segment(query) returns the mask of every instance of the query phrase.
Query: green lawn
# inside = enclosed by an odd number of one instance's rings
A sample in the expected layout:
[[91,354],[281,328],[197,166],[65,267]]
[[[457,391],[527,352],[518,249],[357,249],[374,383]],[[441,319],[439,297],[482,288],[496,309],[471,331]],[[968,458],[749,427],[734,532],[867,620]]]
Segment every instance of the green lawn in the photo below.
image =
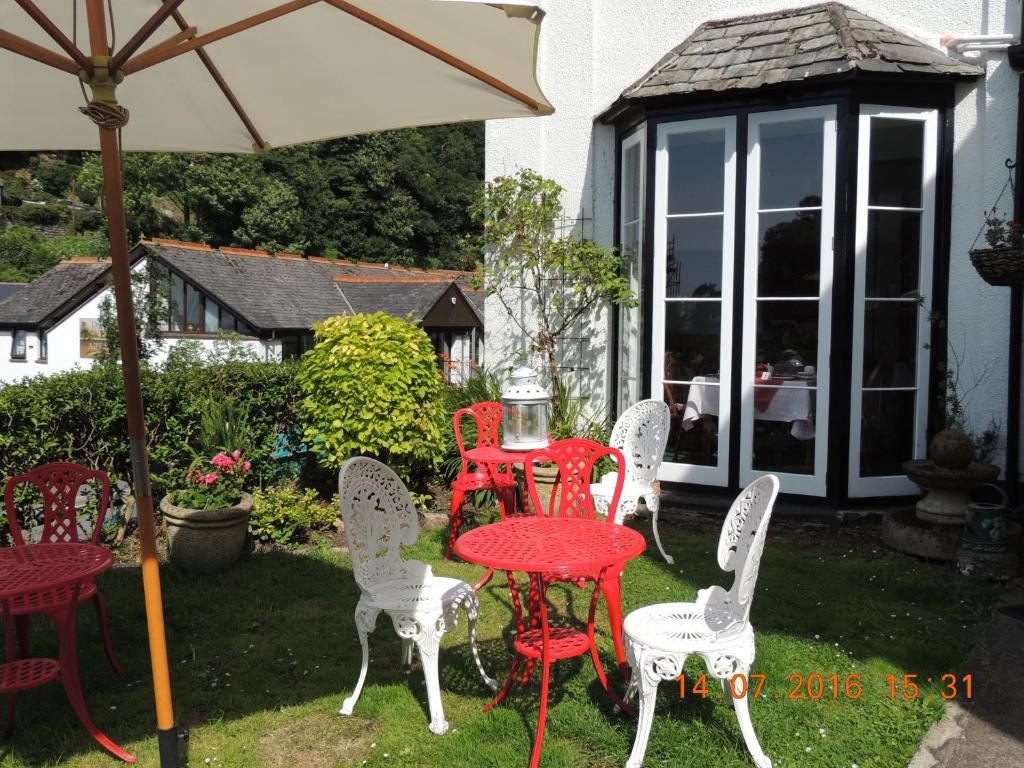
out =
[[[464,626],[446,639],[442,653],[442,690],[451,731],[441,738],[428,733],[425,690],[418,665],[408,677],[398,669],[399,641],[383,615],[371,640],[371,672],[353,719],[335,714],[357,678],[359,650],[351,615],[358,595],[346,558],[323,547],[315,552],[254,555],[226,574],[197,579],[165,567],[163,580],[177,718],[191,729],[191,765],[230,768],[368,766],[517,766],[526,764],[536,718],[538,683],[517,690],[489,715],[480,712],[489,697],[470,659]],[[752,619],[759,636],[755,671],[767,680],[751,712],[765,752],[780,766],[894,768],[905,766],[928,726],[942,715],[941,686],[922,682],[958,669],[990,611],[996,588],[883,550],[864,530],[840,529],[824,532],[771,532],[765,554]],[[83,687],[95,722],[148,766],[158,766],[140,581],[135,568],[122,568],[101,577],[118,651],[129,679],[117,679],[106,664],[91,609],[80,612]],[[556,664],[542,766],[622,766],[631,747],[634,722],[615,711],[596,683],[588,658]],[[751,767],[731,711],[715,698],[680,700],[677,684],[662,685],[646,766]],[[0,754],[2,768],[29,766],[108,767],[114,764],[78,725],[58,683],[18,695],[18,730]],[[678,562],[670,567],[657,557],[646,522],[635,523],[651,543],[649,552],[629,565],[623,580],[626,611],[650,602],[693,599],[697,588],[725,580],[714,562],[715,532],[662,524],[663,538]],[[508,664],[509,594],[497,577],[482,593],[480,642],[491,675],[502,680]],[[790,675],[862,675],[861,699],[791,700]],[[434,563],[435,572],[476,581],[477,567],[441,561],[444,531],[425,533],[408,555]],[[917,700],[890,700],[886,675],[919,674],[923,692]],[[586,618],[587,594],[571,586],[552,589],[561,614]],[[38,623],[34,634],[39,650],[52,651],[52,631]],[[605,632],[601,644],[608,667],[612,664],[611,642]],[[688,663],[687,672],[701,673],[699,660]]]

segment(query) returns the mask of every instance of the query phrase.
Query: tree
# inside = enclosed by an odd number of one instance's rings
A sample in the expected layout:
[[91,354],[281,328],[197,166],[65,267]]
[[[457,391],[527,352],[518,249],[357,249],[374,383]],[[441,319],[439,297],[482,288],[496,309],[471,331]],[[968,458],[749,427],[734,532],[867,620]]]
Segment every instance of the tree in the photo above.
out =
[[[514,176],[497,178],[487,186],[476,211],[484,221],[480,241],[486,253],[483,276],[486,295],[497,297],[510,319],[530,345],[544,360],[552,386],[552,408],[557,414],[563,394],[556,358],[559,339],[578,321],[602,304],[636,306],[636,297],[630,289],[624,260],[616,249],[601,246],[577,235],[561,236],[557,225],[565,220],[560,200],[563,190],[556,182],[525,168]],[[524,321],[509,303],[512,296],[521,294],[532,309],[532,322]]]
[[[169,274],[153,261],[147,261],[144,269],[133,269],[131,278],[135,321],[137,332],[138,352],[140,360],[149,360],[165,343],[162,333],[169,317],[169,301],[170,289]],[[100,303],[99,321],[106,344],[106,351],[102,358],[113,361],[120,360],[120,346],[115,301],[111,289]],[[108,288],[112,286],[112,280],[108,280]]]

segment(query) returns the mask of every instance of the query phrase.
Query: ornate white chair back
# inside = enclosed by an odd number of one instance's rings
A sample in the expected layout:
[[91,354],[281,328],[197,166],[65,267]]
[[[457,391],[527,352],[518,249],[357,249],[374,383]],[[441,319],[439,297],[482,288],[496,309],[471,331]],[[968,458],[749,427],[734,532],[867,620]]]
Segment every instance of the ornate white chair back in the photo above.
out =
[[400,557],[401,546],[414,544],[419,536],[418,517],[413,502],[404,484],[394,471],[382,463],[370,458],[356,457],[347,461],[339,472],[339,496],[345,539],[349,549],[356,581],[363,591],[371,591],[376,585],[406,576],[406,565]]
[[718,549],[718,563],[725,572],[735,571],[733,585],[717,607],[727,613],[732,621],[748,622],[750,610],[771,513],[779,488],[779,479],[770,473],[757,479],[747,486],[733,502],[721,532]]
[[664,401],[649,399],[634,404],[619,417],[612,431],[610,446],[619,449],[624,455],[626,467],[626,483],[649,487],[653,485],[667,445],[671,418],[669,407]]

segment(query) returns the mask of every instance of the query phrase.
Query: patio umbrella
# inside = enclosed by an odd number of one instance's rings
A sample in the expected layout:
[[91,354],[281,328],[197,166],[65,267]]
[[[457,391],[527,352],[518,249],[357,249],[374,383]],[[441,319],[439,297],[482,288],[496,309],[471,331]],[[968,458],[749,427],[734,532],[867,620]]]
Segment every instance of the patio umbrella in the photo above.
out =
[[161,766],[178,768],[178,755],[164,632],[125,221],[120,156],[122,150],[243,152],[392,128],[486,118],[545,115],[553,111],[535,80],[535,61],[542,11],[529,5],[448,0],[119,0],[75,0],[38,6],[31,0],[15,0],[0,6],[0,101],[6,108],[0,127],[0,150],[101,150],[102,164],[138,520]]

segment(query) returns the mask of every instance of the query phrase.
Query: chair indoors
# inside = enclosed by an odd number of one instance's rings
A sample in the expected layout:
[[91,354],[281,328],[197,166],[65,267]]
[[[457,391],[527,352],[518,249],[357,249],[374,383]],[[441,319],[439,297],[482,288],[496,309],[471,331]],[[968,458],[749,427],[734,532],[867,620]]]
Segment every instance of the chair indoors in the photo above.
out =
[[453,418],[453,428],[461,458],[461,466],[459,474],[450,486],[452,491],[449,525],[449,539],[444,559],[450,559],[452,550],[460,532],[463,519],[463,509],[467,494],[479,491],[492,491],[496,494],[503,519],[514,511],[516,484],[509,465],[501,472],[497,466],[480,466],[468,458],[462,432],[462,420],[468,416],[474,421],[476,433],[475,448],[500,447],[500,427],[502,416],[502,404],[497,402],[482,402],[457,410]]
[[[674,563],[673,558],[665,552],[658,532],[658,513],[660,505],[660,493],[656,484],[656,477],[666,449],[671,423],[670,407],[664,401],[651,399],[638,402],[625,411],[615,423],[609,445],[621,451],[625,461],[625,479],[615,516],[615,522],[620,523],[628,516],[634,514],[641,497],[651,513],[654,538],[660,552],[668,564]],[[615,473],[608,473],[598,483],[591,486],[591,492],[597,512],[607,516],[616,481]]]
[[494,692],[498,684],[487,675],[480,660],[476,643],[476,623],[479,605],[476,594],[470,585],[458,579],[434,576],[429,565],[419,561],[401,559],[400,548],[415,543],[419,537],[418,514],[403,482],[389,467],[373,459],[358,456],[347,461],[339,472],[339,495],[346,542],[349,547],[354,575],[361,594],[355,610],[355,623],[362,650],[361,668],[354,691],[343,703],[340,714],[351,715],[361,693],[367,673],[369,659],[368,636],[375,628],[381,610],[390,616],[396,632],[402,639],[401,660],[405,668],[411,667],[413,644],[418,648],[425,677],[430,715],[429,731],[442,735],[448,728],[441,699],[438,670],[440,644],[444,635],[455,628],[460,609],[465,609],[468,621],[471,653],[484,682]]
[[771,513],[779,488],[778,477],[765,475],[752,482],[734,501],[723,525],[718,545],[718,562],[723,571],[736,573],[730,590],[715,586],[698,591],[696,603],[666,603],[650,605],[631,612],[624,621],[626,652],[632,672],[626,700],[639,693],[638,727],[632,752],[626,763],[626,768],[638,768],[642,765],[653,719],[657,688],[661,681],[678,679],[688,655],[697,654],[703,657],[709,673],[721,682],[724,696],[734,709],[746,746],[758,768],[771,768],[771,762],[761,749],[750,718],[747,695],[733,697],[732,677],[740,674],[746,682],[755,657],[755,636],[749,621],[750,609]]
[[[100,535],[109,505],[111,488],[108,476],[103,472],[76,464],[59,462],[46,464],[10,478],[5,487],[5,509],[14,546],[29,546],[18,520],[15,493],[20,484],[34,485],[41,495],[43,519],[39,543],[78,542],[83,531],[77,515],[76,501],[83,486],[94,481],[100,486],[96,513],[89,538],[92,544],[98,544]],[[110,665],[117,675],[124,677],[125,673],[114,653],[111,640],[105,603],[94,581],[90,580],[81,586],[78,601],[92,600],[96,611],[106,657]],[[29,615],[43,612],[56,622],[59,618],[24,596],[11,600],[11,616],[15,619],[22,658],[29,655]]]

